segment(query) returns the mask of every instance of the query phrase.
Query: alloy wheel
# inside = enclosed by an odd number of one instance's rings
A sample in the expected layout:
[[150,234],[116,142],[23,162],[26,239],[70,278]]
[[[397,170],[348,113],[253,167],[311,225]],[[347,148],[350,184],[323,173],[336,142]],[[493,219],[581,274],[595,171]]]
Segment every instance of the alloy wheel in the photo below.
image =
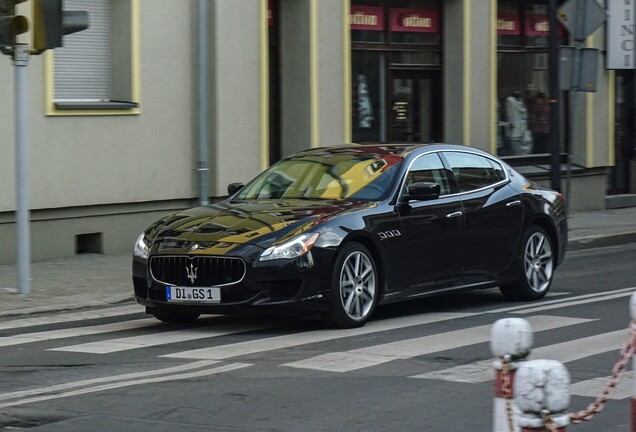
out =
[[550,241],[546,235],[542,232],[536,232],[531,235],[526,244],[524,259],[526,279],[530,288],[537,293],[541,293],[549,287],[552,278],[553,270],[553,256]]
[[354,251],[344,260],[340,275],[340,296],[345,313],[352,319],[357,320],[362,320],[369,314],[373,306],[376,294],[376,276],[373,264],[367,255],[360,251]]

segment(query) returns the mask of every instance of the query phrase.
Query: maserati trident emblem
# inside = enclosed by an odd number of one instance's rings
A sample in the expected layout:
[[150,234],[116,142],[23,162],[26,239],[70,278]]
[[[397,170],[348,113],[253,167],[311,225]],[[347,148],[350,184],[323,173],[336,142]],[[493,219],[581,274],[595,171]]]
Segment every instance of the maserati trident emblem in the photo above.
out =
[[186,265],[187,278],[190,280],[191,284],[194,284],[197,278],[197,273],[198,267],[194,267],[192,262],[191,264],[190,262],[190,266],[189,269]]

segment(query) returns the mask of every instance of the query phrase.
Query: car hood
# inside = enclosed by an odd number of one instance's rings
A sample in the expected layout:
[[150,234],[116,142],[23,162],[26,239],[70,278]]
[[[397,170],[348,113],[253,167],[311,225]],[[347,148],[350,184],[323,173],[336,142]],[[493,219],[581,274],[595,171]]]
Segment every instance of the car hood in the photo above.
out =
[[250,244],[265,248],[293,237],[342,213],[369,207],[372,203],[359,201],[311,200],[287,200],[239,201],[231,202],[227,200],[210,206],[190,209],[170,215],[162,219],[149,228],[146,233],[152,244],[151,253],[183,253],[184,249],[190,253],[203,254],[224,254],[242,244]]

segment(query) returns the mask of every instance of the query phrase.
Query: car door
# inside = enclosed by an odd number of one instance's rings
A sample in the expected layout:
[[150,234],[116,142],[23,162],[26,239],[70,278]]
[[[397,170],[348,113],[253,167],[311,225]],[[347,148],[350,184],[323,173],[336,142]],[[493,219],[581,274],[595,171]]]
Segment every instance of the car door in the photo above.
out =
[[459,197],[451,195],[449,175],[437,153],[427,153],[413,160],[404,178],[399,197],[404,196],[409,185],[415,182],[427,182],[440,184],[440,196],[435,199],[420,201],[411,201],[400,203],[401,197],[395,207],[395,216],[400,222],[399,237],[392,233],[379,233],[388,237],[381,241],[391,248],[388,254],[389,271],[398,288],[418,291],[457,276],[461,270],[460,255],[460,242],[464,224],[462,204]]
[[483,155],[458,151],[445,151],[443,155],[453,174],[463,205],[466,226],[462,246],[462,270],[466,276],[475,275],[489,277],[506,269],[511,262],[517,249],[521,234],[523,219],[523,208],[521,200],[511,188],[503,166],[496,160]]

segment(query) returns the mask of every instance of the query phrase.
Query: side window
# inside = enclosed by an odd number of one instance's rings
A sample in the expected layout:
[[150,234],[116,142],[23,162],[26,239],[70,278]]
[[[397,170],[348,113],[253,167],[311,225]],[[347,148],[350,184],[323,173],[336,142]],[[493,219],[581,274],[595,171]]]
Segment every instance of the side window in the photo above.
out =
[[503,167],[498,163],[488,158],[478,155],[460,152],[445,152],[444,155],[450,165],[458,186],[459,192],[464,192],[478,189],[493,185],[505,179],[505,175]]
[[405,190],[411,183],[422,182],[426,182],[435,183],[440,185],[440,194],[445,195],[450,193],[450,188],[448,178],[445,169],[439,156],[435,153],[431,153],[420,157],[415,160],[411,166],[407,175],[405,183]]

